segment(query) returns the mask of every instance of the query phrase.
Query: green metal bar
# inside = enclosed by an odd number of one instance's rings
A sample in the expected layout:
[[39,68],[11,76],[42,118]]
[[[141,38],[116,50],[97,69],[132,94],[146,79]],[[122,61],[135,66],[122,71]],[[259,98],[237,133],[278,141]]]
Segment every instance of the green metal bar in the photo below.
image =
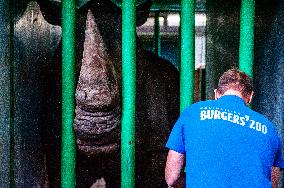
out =
[[188,106],[193,103],[194,99],[194,87],[195,65],[195,0],[182,0],[181,3],[181,54],[180,77],[180,111],[182,111]]
[[255,1],[253,0],[243,0],[241,1],[240,20],[240,35],[239,56],[239,69],[247,74],[252,78],[253,76],[253,71],[254,51],[254,30],[255,10]]
[[135,117],[136,91],[136,33],[135,35],[136,27],[136,13],[135,0],[123,0],[122,3],[122,113],[121,136],[121,188],[135,188]]
[[160,24],[159,17],[160,13],[159,12],[155,12],[155,16],[154,29],[154,33],[153,48],[153,52],[159,56],[161,55],[161,41],[160,28]]
[[62,0],[62,145],[61,168],[61,188],[70,188],[75,187],[76,183],[75,173],[76,153],[76,148],[75,137],[73,129],[73,125],[75,106],[75,42],[75,0]]

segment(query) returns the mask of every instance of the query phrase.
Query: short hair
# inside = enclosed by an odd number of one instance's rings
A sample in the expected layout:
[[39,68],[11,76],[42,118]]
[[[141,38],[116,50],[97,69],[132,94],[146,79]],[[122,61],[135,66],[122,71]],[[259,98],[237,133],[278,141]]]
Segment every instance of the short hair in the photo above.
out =
[[227,91],[231,89],[237,91],[238,91],[245,97],[247,97],[252,93],[253,89],[251,78],[246,74],[237,69],[233,68],[235,69],[231,69],[223,73],[224,74],[220,77],[217,89],[217,92],[221,95],[222,95]]

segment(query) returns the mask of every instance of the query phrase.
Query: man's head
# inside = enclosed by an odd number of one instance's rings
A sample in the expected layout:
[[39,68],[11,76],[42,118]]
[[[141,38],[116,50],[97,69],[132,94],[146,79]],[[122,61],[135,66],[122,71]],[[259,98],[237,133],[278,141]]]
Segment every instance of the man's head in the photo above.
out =
[[220,77],[217,89],[214,90],[215,94],[215,99],[217,99],[222,96],[225,95],[235,95],[239,96],[244,100],[247,105],[251,102],[253,94],[253,89],[252,82],[248,75],[236,69],[231,69],[227,71]]

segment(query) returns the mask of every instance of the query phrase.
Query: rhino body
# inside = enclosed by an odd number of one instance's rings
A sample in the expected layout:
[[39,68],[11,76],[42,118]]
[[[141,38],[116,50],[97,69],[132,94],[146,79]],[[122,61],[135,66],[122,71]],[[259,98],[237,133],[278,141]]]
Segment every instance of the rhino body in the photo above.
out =
[[[77,49],[76,54],[77,76],[76,101],[76,116],[74,122],[77,146],[77,187],[90,187],[98,179],[105,177],[107,187],[120,187],[120,157],[121,101],[121,18],[121,10],[112,1],[101,1],[90,1],[77,11]],[[164,146],[174,123],[179,115],[179,73],[171,63],[150,52],[145,51],[138,39],[137,50],[137,67],[136,126],[136,187],[167,187],[164,180],[164,170],[167,152]],[[47,155],[49,183],[52,188],[60,185],[60,165],[58,164],[60,147],[59,127],[53,128],[49,136],[54,138],[48,140],[47,147],[49,154]],[[60,7],[52,6],[46,1],[38,1],[45,18],[52,24],[60,24]],[[58,68],[54,72],[52,83],[56,89],[52,96],[60,96],[61,58],[61,48],[54,60]],[[145,22],[148,12],[144,10],[147,4],[137,6],[137,24]],[[60,101],[57,101],[54,108],[59,109]],[[51,5],[59,5],[58,1]]]

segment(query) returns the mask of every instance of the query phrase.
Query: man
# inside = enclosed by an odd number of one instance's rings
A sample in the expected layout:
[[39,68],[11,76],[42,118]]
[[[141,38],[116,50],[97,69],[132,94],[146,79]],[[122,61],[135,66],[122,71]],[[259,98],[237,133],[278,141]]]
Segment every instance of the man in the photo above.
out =
[[170,149],[168,155],[165,171],[165,175],[166,181],[169,187],[173,186],[183,170],[184,162],[186,157],[186,187],[268,187],[277,186],[279,173],[279,169],[284,167],[281,151],[281,142],[275,127],[271,122],[262,115],[252,110],[248,107],[253,95],[252,84],[249,77],[246,74],[235,69],[231,69],[224,73],[220,78],[217,89],[215,91],[215,100],[210,100],[193,104],[184,111],[176,123],[172,131],[166,146]]

